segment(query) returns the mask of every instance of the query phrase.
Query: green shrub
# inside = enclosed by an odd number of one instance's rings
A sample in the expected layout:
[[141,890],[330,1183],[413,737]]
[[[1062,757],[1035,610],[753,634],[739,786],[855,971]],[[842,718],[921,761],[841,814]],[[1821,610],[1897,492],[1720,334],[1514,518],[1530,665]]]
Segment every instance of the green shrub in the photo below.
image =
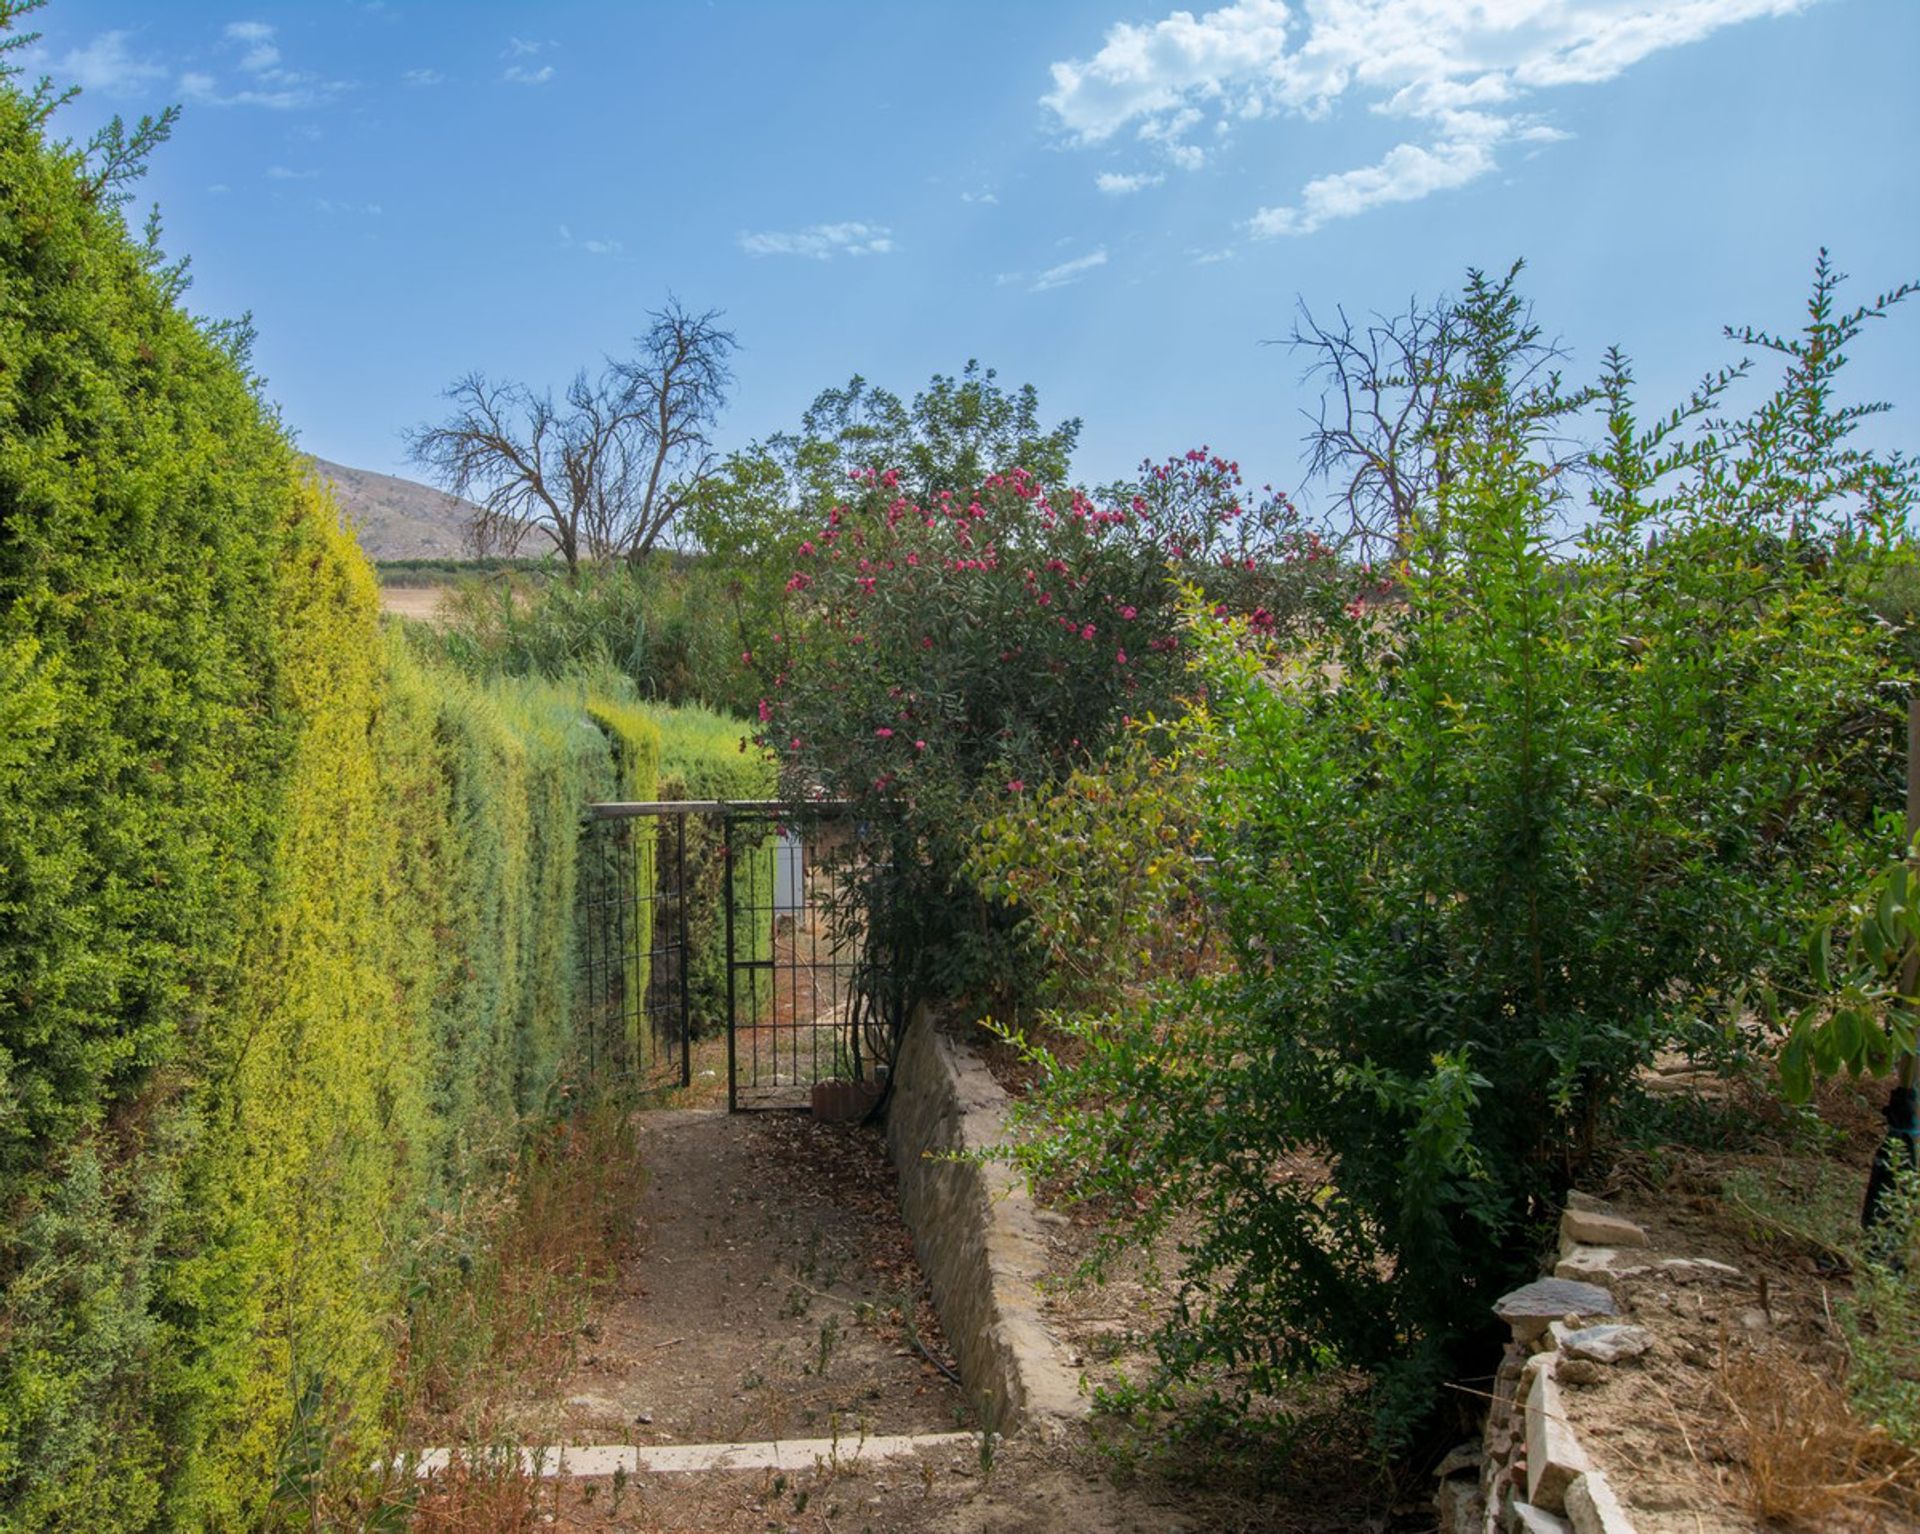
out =
[[441,641],[449,655],[470,674],[563,679],[605,669],[624,676],[639,699],[666,704],[693,702],[724,706],[752,696],[741,660],[742,645],[719,588],[720,575],[704,563],[688,565],[661,556],[641,565],[584,566],[570,578],[505,573],[458,582],[444,603],[445,629]]
[[[1744,987],[1771,972],[1798,973],[1804,916],[1857,875],[1887,804],[1896,657],[1865,605],[1906,503],[1885,463],[1849,456],[1832,379],[1848,337],[1823,260],[1808,332],[1789,343],[1782,386],[1752,413],[1681,443],[1679,428],[1718,409],[1712,392],[1650,435],[1634,425],[1623,364],[1591,395],[1510,370],[1535,337],[1513,285],[1476,276],[1456,312],[1470,364],[1443,389],[1433,447],[1446,463],[1436,499],[1417,508],[1388,602],[1331,605],[1290,651],[1207,623],[1206,694],[1189,727],[1209,752],[1198,777],[1213,895],[1236,970],[1102,1018],[1063,1019],[1087,1050],[1073,1067],[1048,1060],[1028,1164],[1144,1209],[1148,1232],[1186,1216],[1183,1305],[1161,1338],[1163,1362],[1178,1376],[1227,1367],[1254,1391],[1326,1364],[1368,1370],[1389,1440],[1432,1423],[1443,1381],[1485,1373],[1494,1298],[1528,1273],[1565,1186],[1589,1165],[1622,1087],[1662,1048],[1737,1059]],[[1542,446],[1562,438],[1570,412],[1598,396],[1610,413],[1594,518],[1572,560],[1555,549],[1570,506]]]
[[0,623],[0,1209],[0,1336],[0,1520],[23,1529],[143,1527],[188,1459],[208,1395],[195,1371],[193,1323],[165,1303],[166,1276],[193,1259],[179,1242],[202,1119],[191,1098],[208,1040],[231,1013],[253,916],[267,894],[300,723],[285,691],[284,576],[304,514],[296,459],[253,395],[236,352],[175,308],[176,280],[127,235],[98,164],[42,138],[49,103],[0,80]]

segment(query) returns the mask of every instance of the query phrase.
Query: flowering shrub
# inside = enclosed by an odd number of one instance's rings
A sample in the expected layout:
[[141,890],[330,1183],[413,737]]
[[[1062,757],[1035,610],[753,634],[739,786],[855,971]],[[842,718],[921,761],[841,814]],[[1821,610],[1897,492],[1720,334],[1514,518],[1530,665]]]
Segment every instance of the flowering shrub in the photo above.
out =
[[1268,632],[1289,623],[1306,588],[1334,561],[1282,495],[1246,496],[1236,464],[1201,450],[1145,469],[1140,482],[1101,505],[1075,490],[1056,497],[1024,470],[991,476],[972,495],[942,491],[923,503],[905,494],[895,471],[855,471],[848,500],[798,545],[779,628],[750,660],[767,682],[759,707],[760,737],[782,762],[784,791],[881,805],[900,827],[891,879],[907,903],[909,931],[895,962],[916,993],[970,991],[1007,957],[1011,917],[980,900],[963,871],[972,827],[1104,752],[1126,721],[1167,714],[1185,677],[1180,603],[1186,590]]

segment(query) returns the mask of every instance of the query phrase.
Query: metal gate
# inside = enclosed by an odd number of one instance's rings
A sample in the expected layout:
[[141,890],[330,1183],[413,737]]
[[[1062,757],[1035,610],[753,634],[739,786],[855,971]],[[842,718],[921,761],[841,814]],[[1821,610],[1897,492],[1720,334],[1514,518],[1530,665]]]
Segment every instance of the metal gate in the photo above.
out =
[[902,1011],[873,919],[872,902],[885,842],[844,804],[692,801],[593,804],[586,827],[588,997],[591,1021],[606,1044],[593,1046],[645,1085],[689,1085],[698,1056],[717,1074],[723,1033],[730,1109],[809,1108],[819,1085],[838,1082],[839,1111],[876,1097],[888,1069]]
[[[587,1066],[592,1074],[610,1073],[645,1086],[690,1085],[692,1039],[690,995],[687,820],[682,816],[657,813],[662,806],[637,804],[593,807],[582,838],[580,875]],[[618,808],[631,814],[602,814]]]

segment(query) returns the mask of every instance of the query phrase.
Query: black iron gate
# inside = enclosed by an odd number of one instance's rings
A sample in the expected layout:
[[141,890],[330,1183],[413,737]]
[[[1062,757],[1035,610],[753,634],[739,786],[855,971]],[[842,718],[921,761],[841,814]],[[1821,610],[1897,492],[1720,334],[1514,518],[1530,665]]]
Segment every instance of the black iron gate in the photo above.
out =
[[[585,919],[582,927],[587,1065],[595,1073],[606,1071],[649,1086],[691,1083],[691,1050],[687,823],[684,816],[658,813],[662,806],[635,804],[593,807],[582,840],[580,882]],[[601,814],[614,808],[633,813]]]
[[586,981],[596,1051],[646,1085],[684,1085],[721,1067],[723,1048],[730,1109],[810,1108],[820,1088],[840,1114],[876,1097],[890,1062],[901,1011],[871,913],[884,841],[843,804],[698,801],[591,805],[584,850],[588,911]]

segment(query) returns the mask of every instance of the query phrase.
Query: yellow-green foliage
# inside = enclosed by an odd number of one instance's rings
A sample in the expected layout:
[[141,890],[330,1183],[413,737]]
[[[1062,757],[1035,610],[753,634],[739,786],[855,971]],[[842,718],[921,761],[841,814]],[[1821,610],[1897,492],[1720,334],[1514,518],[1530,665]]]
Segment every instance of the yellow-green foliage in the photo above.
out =
[[270,868],[297,722],[284,692],[280,588],[298,482],[294,454],[253,395],[234,351],[180,313],[154,256],[133,243],[75,152],[43,143],[41,109],[0,80],[0,1211],[0,1523],[17,1529],[142,1527],[158,1516],[204,1401],[191,1317],[164,1303],[163,1277],[196,1261],[184,1169],[201,1122],[192,1099],[208,1040],[228,1014],[238,954]]
[[[663,736],[653,717],[631,704],[595,697],[589,700],[590,712],[612,745],[617,765],[618,797],[629,801],[649,801],[657,796]],[[623,960],[625,996],[630,1004],[620,1009],[624,1025],[618,1038],[607,1037],[607,1044],[618,1051],[614,1058],[622,1069],[633,1069],[641,1062],[644,1042],[640,1036],[650,980],[655,921],[655,902],[637,899],[622,915],[628,926]],[[655,839],[646,833],[653,822],[641,820],[628,825],[626,845],[631,847],[633,888],[637,891],[651,890],[657,877]],[[595,876],[605,881],[614,873],[609,860],[625,855],[622,843],[604,838],[596,840],[595,854],[605,860]],[[610,1019],[590,1018],[587,1025],[608,1034]]]
[[[749,740],[750,728],[740,719],[694,705],[655,710],[661,734],[660,798],[674,800],[762,800],[775,796],[778,770],[769,755]],[[715,827],[699,819],[688,822],[685,878],[688,891],[688,1000],[696,1032],[724,1026],[727,1002],[726,943],[723,883],[726,865]],[[744,922],[737,925],[736,941],[748,946],[743,958],[759,961],[772,956],[770,923]],[[761,887],[771,888],[771,842],[752,854],[768,860]]]
[[363,1462],[375,1439],[430,1213],[504,1170],[585,1056],[577,1020],[579,807],[615,791],[652,796],[658,737],[645,721],[553,685],[468,683],[380,629],[371,573],[248,384],[241,358],[174,308],[172,291],[68,152],[45,147],[34,108],[0,81],[0,1209],[0,1530],[251,1529],[284,1518],[321,1465]]

